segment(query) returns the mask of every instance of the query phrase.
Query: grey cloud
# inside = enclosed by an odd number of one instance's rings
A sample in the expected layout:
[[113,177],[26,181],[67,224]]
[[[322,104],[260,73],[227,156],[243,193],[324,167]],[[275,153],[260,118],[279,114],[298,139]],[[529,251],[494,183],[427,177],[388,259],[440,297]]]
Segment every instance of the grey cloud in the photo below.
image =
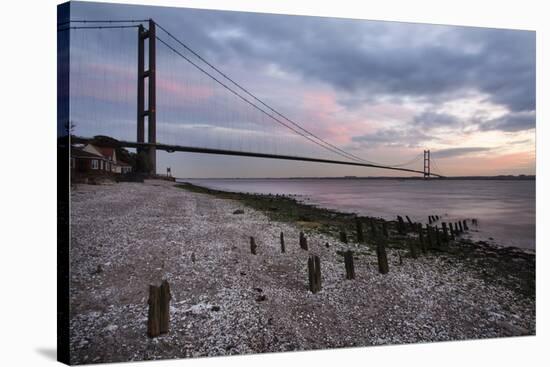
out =
[[352,141],[359,144],[365,148],[381,146],[391,146],[416,147],[420,146],[422,142],[424,142],[437,139],[437,138],[427,135],[415,129],[404,130],[392,129],[386,129],[384,130],[379,130],[373,133],[352,137]]
[[437,158],[446,158],[457,157],[467,155],[474,153],[485,152],[490,150],[493,148],[483,147],[464,147],[460,148],[452,148],[434,151],[431,152],[432,155]]
[[450,114],[433,112],[434,111],[425,111],[419,115],[415,116],[413,120],[414,124],[428,129],[442,127],[454,127],[460,125],[461,121],[455,116]]
[[494,130],[498,130],[506,132],[515,132],[525,130],[534,129],[536,126],[536,117],[534,112],[519,112],[517,113],[511,113],[499,118],[491,120],[485,122],[480,125],[480,129],[485,131]]
[[[152,17],[201,54],[216,63],[231,63],[241,65],[250,73],[255,73],[268,63],[277,63],[281,69],[300,75],[305,79],[312,78],[366,99],[375,99],[381,96],[412,97],[436,103],[454,98],[463,91],[474,89],[488,94],[491,101],[504,105],[514,112],[535,110],[535,32],[357,20],[188,9],[85,3],[77,3],[80,17],[126,18],[129,12],[134,17]],[[241,37],[220,37],[223,31],[237,30]]]
[[[488,94],[492,102],[505,105],[513,111],[535,110],[535,32],[379,22],[363,22],[350,20],[265,16],[242,15],[234,22],[239,25],[252,41],[241,39],[248,47],[239,46],[239,56],[258,58],[258,62],[276,62],[284,69],[295,72],[306,78],[312,77],[349,92],[372,98],[381,95],[409,96],[442,102],[456,97],[457,93],[474,89]],[[436,30],[444,30],[434,37],[434,42],[417,45],[412,37],[422,37],[422,33],[431,34]],[[254,43],[268,44],[272,47],[255,48]]]

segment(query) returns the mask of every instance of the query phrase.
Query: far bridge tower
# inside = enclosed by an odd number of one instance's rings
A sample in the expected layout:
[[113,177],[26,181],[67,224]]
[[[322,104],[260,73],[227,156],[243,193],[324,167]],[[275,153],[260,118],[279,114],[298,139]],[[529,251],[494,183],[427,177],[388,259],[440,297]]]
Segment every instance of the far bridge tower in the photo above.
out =
[[424,171],[423,169],[424,178],[426,179],[430,177],[430,150],[424,150]]

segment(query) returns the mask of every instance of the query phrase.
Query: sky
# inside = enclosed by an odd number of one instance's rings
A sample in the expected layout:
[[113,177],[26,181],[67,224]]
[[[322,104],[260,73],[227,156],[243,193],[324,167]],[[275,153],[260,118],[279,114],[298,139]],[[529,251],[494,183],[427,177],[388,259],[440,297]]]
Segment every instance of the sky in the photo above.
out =
[[[71,19],[153,19],[173,35],[270,106],[319,137],[352,154],[372,162],[393,165],[416,159],[409,168],[422,170],[422,151],[429,148],[434,162],[431,169],[448,176],[467,175],[535,174],[536,77],[535,72],[535,32],[528,31],[251,13],[143,6],[72,2]],[[180,56],[184,56],[227,85],[234,87],[160,30],[156,30],[159,38],[178,51],[178,55],[157,40],[157,140],[162,143],[270,153],[341,158],[297,135],[265,113],[244,102]],[[77,135],[105,134],[121,139],[135,140],[136,119],[137,31],[133,28],[121,30],[71,30],[71,116]],[[355,175],[359,176],[404,175],[394,171],[335,165],[184,153],[159,152],[157,166],[161,174],[168,166],[177,177],[278,177]]]

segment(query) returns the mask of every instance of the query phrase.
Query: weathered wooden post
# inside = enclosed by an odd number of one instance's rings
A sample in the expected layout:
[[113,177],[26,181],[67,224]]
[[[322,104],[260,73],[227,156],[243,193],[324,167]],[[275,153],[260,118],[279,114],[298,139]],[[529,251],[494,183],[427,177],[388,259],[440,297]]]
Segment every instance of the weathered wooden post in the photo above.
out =
[[300,232],[299,237],[299,241],[300,247],[304,250],[308,250],[308,247],[307,240],[303,232]]
[[434,237],[432,232],[432,228],[428,223],[426,226],[428,241],[428,245],[429,249],[433,249],[434,247]]
[[443,240],[446,244],[449,240],[449,237],[448,233],[447,224],[446,222],[442,222]]
[[250,245],[251,253],[255,255],[257,254],[256,249],[257,251],[257,246],[255,242],[254,237],[251,236],[250,239]]
[[309,284],[309,288],[312,293],[316,293],[321,290],[321,279],[320,262],[320,258],[315,255],[310,255],[308,259],[308,266]]
[[150,338],[155,337],[160,335],[160,287],[149,285],[149,297],[148,301],[149,307],[148,314],[147,333]]
[[462,227],[462,222],[460,221],[458,221],[458,223],[460,230],[461,233],[464,232],[463,225]]
[[433,223],[432,222],[432,216],[430,215],[428,219],[429,219],[429,224]]
[[355,279],[354,262],[353,255],[353,251],[349,250],[344,253],[344,260],[346,272],[346,279],[350,280]]
[[170,317],[169,313],[170,311],[170,302],[171,298],[170,287],[168,281],[164,280],[161,285],[160,290],[160,333],[163,334],[168,333],[169,329]]
[[405,228],[404,221],[402,217],[398,215],[397,217],[398,221],[398,230],[399,234],[405,234]]
[[357,241],[359,243],[365,242],[364,241],[364,237],[363,232],[362,223],[359,217],[356,217],[355,219],[356,223]]
[[415,246],[415,244],[413,240],[408,240],[409,249],[411,258],[416,259],[418,257],[417,252]]
[[148,314],[147,331],[148,337],[155,337],[168,332],[169,330],[169,305],[171,297],[169,283],[165,279],[160,286],[149,285],[149,297],[148,301],[149,307]]
[[377,237],[377,230],[376,225],[374,219],[371,218],[370,221],[371,233],[373,238],[376,239]]
[[403,265],[403,263],[402,256],[400,251],[398,251],[398,261],[399,265]]
[[340,240],[342,243],[346,243],[347,244],[348,242],[347,235],[345,231],[346,230],[341,230],[340,233]]
[[416,227],[417,227],[417,230],[419,238],[420,247],[423,253],[426,253],[426,245],[424,236],[423,231],[423,227],[421,223],[418,223]]
[[438,226],[436,224],[435,229],[435,233],[436,245],[439,250],[441,248],[441,244],[440,233]]
[[447,223],[449,224],[449,231],[450,239],[453,240],[455,239],[455,234],[453,229],[452,222]]
[[280,238],[281,252],[284,253],[285,253],[285,247],[284,234],[281,230],[280,234]]
[[412,221],[411,220],[407,214],[406,217],[406,218],[412,232],[413,230],[414,232],[414,225]]
[[463,226],[465,231],[468,231],[469,229],[467,225],[467,221],[465,220],[463,220]]
[[382,229],[383,235],[387,238],[389,238],[389,234],[387,224],[388,223],[384,220],[382,223]]
[[389,272],[389,268],[388,263],[386,250],[383,241],[379,238],[377,242],[377,247],[376,251],[377,255],[379,270],[380,274],[385,274]]

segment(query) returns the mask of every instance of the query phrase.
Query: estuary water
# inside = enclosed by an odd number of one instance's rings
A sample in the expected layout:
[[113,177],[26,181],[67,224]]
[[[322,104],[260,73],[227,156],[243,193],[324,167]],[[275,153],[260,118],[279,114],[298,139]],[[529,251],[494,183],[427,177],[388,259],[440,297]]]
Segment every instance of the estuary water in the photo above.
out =
[[478,226],[472,226],[469,237],[475,240],[481,240],[498,245],[519,247],[535,251],[536,180],[409,180],[387,179],[361,179],[345,178],[343,179],[184,179],[180,180],[207,187],[226,191],[294,195],[301,201],[326,208],[363,215],[394,219],[399,215],[403,216],[407,215],[414,221],[426,223],[429,215],[439,215],[444,222],[475,218],[478,222]]

